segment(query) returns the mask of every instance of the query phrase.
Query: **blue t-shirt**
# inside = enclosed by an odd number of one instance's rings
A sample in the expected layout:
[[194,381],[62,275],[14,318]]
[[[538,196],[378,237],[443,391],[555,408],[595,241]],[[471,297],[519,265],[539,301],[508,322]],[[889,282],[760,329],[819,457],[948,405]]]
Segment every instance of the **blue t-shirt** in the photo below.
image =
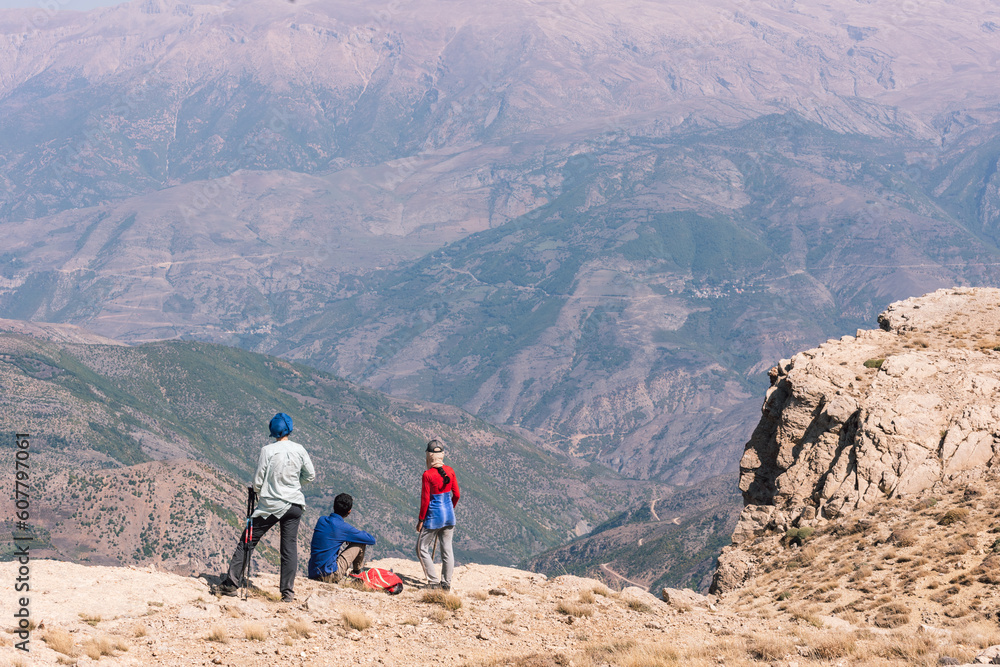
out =
[[353,542],[368,545],[375,545],[376,539],[366,531],[359,530],[345,521],[343,517],[336,514],[330,514],[319,518],[315,527],[311,543],[311,552],[308,565],[308,578],[314,579],[337,572],[337,556],[341,546],[346,542]]

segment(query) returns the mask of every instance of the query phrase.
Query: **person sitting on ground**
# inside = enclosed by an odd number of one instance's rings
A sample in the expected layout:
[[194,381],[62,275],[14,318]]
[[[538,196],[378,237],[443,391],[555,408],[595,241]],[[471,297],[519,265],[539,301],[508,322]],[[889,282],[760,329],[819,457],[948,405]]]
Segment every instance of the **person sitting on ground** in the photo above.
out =
[[353,509],[353,498],[349,494],[341,493],[334,498],[334,513],[320,517],[315,527],[311,543],[311,553],[308,565],[308,578],[328,583],[336,583],[349,573],[360,574],[365,561],[366,547],[375,545],[377,539],[369,533],[354,527],[345,520]]
[[[300,483],[312,481],[315,477],[315,471],[309,455],[301,445],[288,439],[293,429],[291,417],[284,413],[277,413],[269,423],[270,434],[276,441],[261,448],[253,486],[259,499],[252,517],[252,538],[248,550],[253,551],[259,541],[270,528],[280,523],[280,591],[284,602],[294,601],[294,583],[297,567],[297,533],[305,502]],[[246,528],[234,555],[219,590],[223,595],[236,595],[242,582],[246,551]]]

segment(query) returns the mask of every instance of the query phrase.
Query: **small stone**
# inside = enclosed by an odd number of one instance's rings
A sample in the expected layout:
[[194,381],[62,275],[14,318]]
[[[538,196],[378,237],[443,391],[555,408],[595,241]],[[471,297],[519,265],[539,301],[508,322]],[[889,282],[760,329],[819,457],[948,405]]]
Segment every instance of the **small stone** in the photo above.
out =
[[222,660],[220,658],[216,657],[212,659],[212,663],[215,664],[222,664]]
[[484,626],[480,628],[476,638],[487,641],[493,638],[491,632]]
[[362,637],[361,633],[357,631],[352,631],[347,634],[347,638],[353,641],[361,641]]
[[959,660],[955,658],[947,656],[940,656],[938,660],[938,665],[957,665],[961,664]]

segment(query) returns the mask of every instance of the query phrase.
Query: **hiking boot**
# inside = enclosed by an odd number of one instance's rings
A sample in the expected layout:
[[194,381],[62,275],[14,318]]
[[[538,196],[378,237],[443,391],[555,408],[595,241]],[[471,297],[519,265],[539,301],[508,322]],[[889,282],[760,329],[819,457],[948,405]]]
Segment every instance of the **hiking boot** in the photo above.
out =
[[217,590],[219,594],[226,596],[234,597],[238,596],[239,588],[230,584],[223,583],[218,586]]
[[286,595],[282,595],[281,602],[286,603],[291,603],[296,601],[296,598],[294,594],[290,594]]
[[429,583],[422,587],[426,590],[437,590],[441,589],[441,584],[439,583]]
[[451,588],[450,584],[448,583],[443,582],[439,585],[441,589],[447,592],[450,592]]

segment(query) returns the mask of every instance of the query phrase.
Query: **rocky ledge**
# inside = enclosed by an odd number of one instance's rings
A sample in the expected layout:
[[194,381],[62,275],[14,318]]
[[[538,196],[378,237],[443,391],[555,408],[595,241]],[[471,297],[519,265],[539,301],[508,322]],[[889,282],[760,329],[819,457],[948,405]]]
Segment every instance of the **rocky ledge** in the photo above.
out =
[[752,550],[743,548],[770,532],[784,533],[796,528],[811,528],[893,498],[899,499],[978,479],[997,462],[1000,425],[1000,290],[989,288],[947,289],[892,304],[878,319],[880,328],[833,340],[781,362],[770,371],[771,383],[762,407],[762,417],[745,449],[741,462],[740,487],[746,502],[730,546],[723,555],[712,587],[717,593],[735,589],[754,574],[757,560]]

